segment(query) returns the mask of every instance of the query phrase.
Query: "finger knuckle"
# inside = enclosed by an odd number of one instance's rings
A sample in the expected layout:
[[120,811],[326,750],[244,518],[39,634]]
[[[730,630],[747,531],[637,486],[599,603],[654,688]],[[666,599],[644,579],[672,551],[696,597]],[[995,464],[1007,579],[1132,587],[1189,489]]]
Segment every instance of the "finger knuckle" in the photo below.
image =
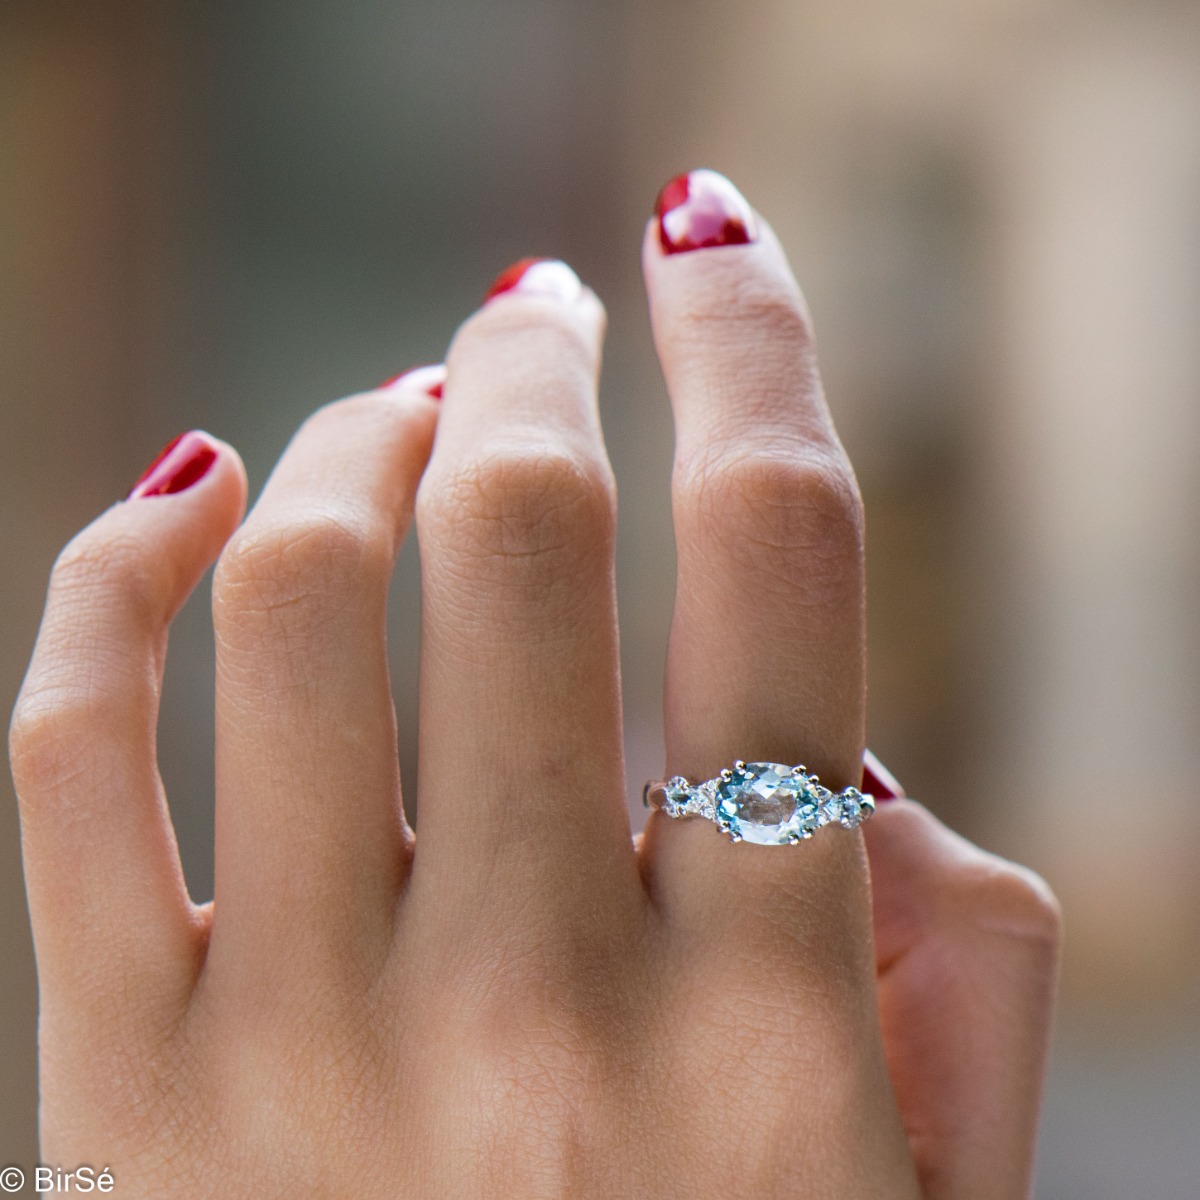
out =
[[[561,997],[549,995],[546,984],[518,989],[463,1013],[455,1013],[453,1003],[449,1008],[456,1052],[470,1055],[482,1095],[490,1108],[521,1108],[526,1119],[541,1128],[548,1142],[554,1142],[564,1125],[576,1125],[601,1098],[596,1081],[602,1078],[611,1089],[624,1073],[613,1048],[621,1040]],[[447,1036],[444,1025],[435,1036]]]
[[9,758],[17,793],[22,796],[39,795],[56,790],[71,779],[81,764],[80,748],[82,739],[90,736],[96,709],[95,704],[75,702],[48,693],[30,681],[23,690],[13,711],[9,729]]
[[89,528],[76,535],[59,554],[51,570],[49,601],[59,611],[66,609],[83,613],[116,607],[148,625],[164,617],[165,595],[172,590],[166,577],[170,566],[131,535],[111,533]]
[[678,468],[674,487],[677,512],[685,528],[711,542],[723,543],[736,557],[753,556],[761,562],[760,551],[769,551],[768,561],[782,554],[789,567],[800,556],[806,561],[837,561],[860,556],[863,538],[862,504],[852,470],[842,454],[806,446],[789,453],[747,451],[712,454]]
[[1047,882],[1035,872],[1025,867],[991,856],[960,870],[957,886],[952,889],[954,910],[967,915],[974,926],[1056,950],[1061,943],[1063,919],[1061,905]]
[[170,564],[160,562],[135,538],[89,528],[75,537],[59,554],[52,569],[47,606],[34,657],[13,709],[9,727],[9,760],[20,793],[47,793],[68,784],[96,758],[89,752],[99,739],[120,735],[114,733],[129,716],[129,707],[145,695],[142,658],[130,653],[132,632],[158,629],[167,616],[168,596],[174,593]]
[[323,624],[358,596],[384,590],[393,565],[393,538],[379,520],[351,508],[328,507],[249,523],[229,542],[219,560],[214,581],[214,619],[223,631],[267,623],[292,627]]
[[145,713],[104,689],[73,683],[48,683],[30,679],[23,690],[12,715],[9,730],[9,763],[24,822],[28,824],[46,820],[60,836],[70,824],[88,822],[94,814],[89,806],[76,803],[78,797],[121,785],[112,749],[128,744],[131,729],[145,728]]
[[611,543],[615,527],[615,495],[608,469],[570,450],[548,447],[539,452],[499,451],[459,465],[451,473],[429,483],[418,499],[418,523],[437,540],[443,552],[478,569],[554,575],[586,558],[604,552]]

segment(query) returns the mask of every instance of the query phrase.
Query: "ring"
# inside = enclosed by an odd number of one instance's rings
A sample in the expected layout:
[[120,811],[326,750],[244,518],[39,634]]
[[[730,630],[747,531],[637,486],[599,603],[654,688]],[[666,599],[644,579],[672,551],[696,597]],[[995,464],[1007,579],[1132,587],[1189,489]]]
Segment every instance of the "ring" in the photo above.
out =
[[835,794],[820,784],[817,776],[808,774],[803,765],[791,767],[776,763],[746,763],[740,760],[708,781],[693,786],[682,776],[647,783],[643,793],[644,806],[660,809],[672,818],[697,816],[712,821],[733,840],[763,845],[796,844],[811,837],[820,828],[833,823],[853,830],[875,813],[875,799],[850,786]]

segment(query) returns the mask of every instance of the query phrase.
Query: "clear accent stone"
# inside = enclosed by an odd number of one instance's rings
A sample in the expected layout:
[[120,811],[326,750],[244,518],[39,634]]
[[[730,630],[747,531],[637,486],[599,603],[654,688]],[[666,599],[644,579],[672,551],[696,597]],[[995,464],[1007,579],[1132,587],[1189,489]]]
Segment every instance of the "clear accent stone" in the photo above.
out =
[[840,795],[841,807],[840,822],[845,828],[854,829],[860,825],[865,817],[862,801],[862,793],[853,788],[846,788]]
[[663,805],[664,810],[670,817],[678,817],[689,815],[693,810],[690,806],[692,798],[692,789],[684,777],[676,776],[666,782],[664,787],[665,799]]
[[694,811],[706,819],[711,820],[716,820],[716,797],[717,781],[711,780],[700,785],[695,791],[694,801],[695,805]]
[[817,809],[818,825],[822,827],[838,821],[840,816],[840,807],[837,796],[828,789],[818,784],[812,786],[813,801]]
[[729,780],[715,780],[715,820],[731,837],[762,845],[782,845],[810,836],[820,823],[816,804],[807,777],[793,775],[793,768],[778,763],[750,763],[732,771]]

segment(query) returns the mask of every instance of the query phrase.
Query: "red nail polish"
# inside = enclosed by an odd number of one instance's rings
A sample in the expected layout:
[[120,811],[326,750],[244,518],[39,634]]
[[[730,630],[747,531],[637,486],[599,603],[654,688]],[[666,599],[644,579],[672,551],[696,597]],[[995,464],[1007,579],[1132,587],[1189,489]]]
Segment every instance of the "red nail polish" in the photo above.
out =
[[885,802],[905,797],[905,791],[896,779],[869,749],[864,751],[861,791],[874,797],[877,802]]
[[385,390],[398,387],[402,385],[422,390],[433,399],[439,400],[443,398],[444,386],[447,374],[447,370],[444,364],[435,364],[410,369],[388,378],[377,385],[375,390]]
[[126,499],[130,499],[179,493],[196,483],[207,473],[218,457],[218,450],[209,438],[200,431],[189,431],[178,436],[166,445],[136,482]]
[[748,244],[757,240],[757,225],[753,211],[747,201],[727,178],[714,171],[701,169],[678,176],[667,183],[660,193],[656,205],[660,243],[665,253],[671,254],[704,248]]
[[484,296],[484,304],[505,293],[514,292],[525,295],[540,296],[571,302],[579,298],[582,292],[582,285],[577,275],[566,263],[555,259],[525,258],[511,265],[494,280]]

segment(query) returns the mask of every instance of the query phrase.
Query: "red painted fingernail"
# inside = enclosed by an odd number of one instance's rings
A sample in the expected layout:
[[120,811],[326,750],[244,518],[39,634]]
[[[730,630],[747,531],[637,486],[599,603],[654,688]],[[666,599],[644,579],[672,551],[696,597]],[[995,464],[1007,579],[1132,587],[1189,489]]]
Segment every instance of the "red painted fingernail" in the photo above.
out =
[[443,399],[444,386],[447,375],[447,370],[444,364],[435,364],[410,369],[388,378],[377,385],[375,390],[385,390],[401,386],[412,387],[423,391],[432,398],[439,400]]
[[676,177],[666,184],[659,195],[656,206],[660,244],[666,253],[671,254],[704,248],[748,244],[757,240],[757,223],[752,209],[743,196],[725,176],[711,170],[699,169]]
[[218,450],[209,437],[200,431],[188,431],[178,436],[166,445],[136,482],[126,499],[175,494],[187,489],[200,480],[209,470],[218,457]]
[[563,261],[555,259],[525,258],[511,265],[495,279],[485,294],[484,304],[501,295],[510,292],[526,295],[547,297],[569,302],[578,299],[582,292],[582,284],[575,272]]
[[863,771],[861,791],[874,797],[877,802],[884,802],[904,798],[906,792],[897,780],[868,748],[863,754]]

